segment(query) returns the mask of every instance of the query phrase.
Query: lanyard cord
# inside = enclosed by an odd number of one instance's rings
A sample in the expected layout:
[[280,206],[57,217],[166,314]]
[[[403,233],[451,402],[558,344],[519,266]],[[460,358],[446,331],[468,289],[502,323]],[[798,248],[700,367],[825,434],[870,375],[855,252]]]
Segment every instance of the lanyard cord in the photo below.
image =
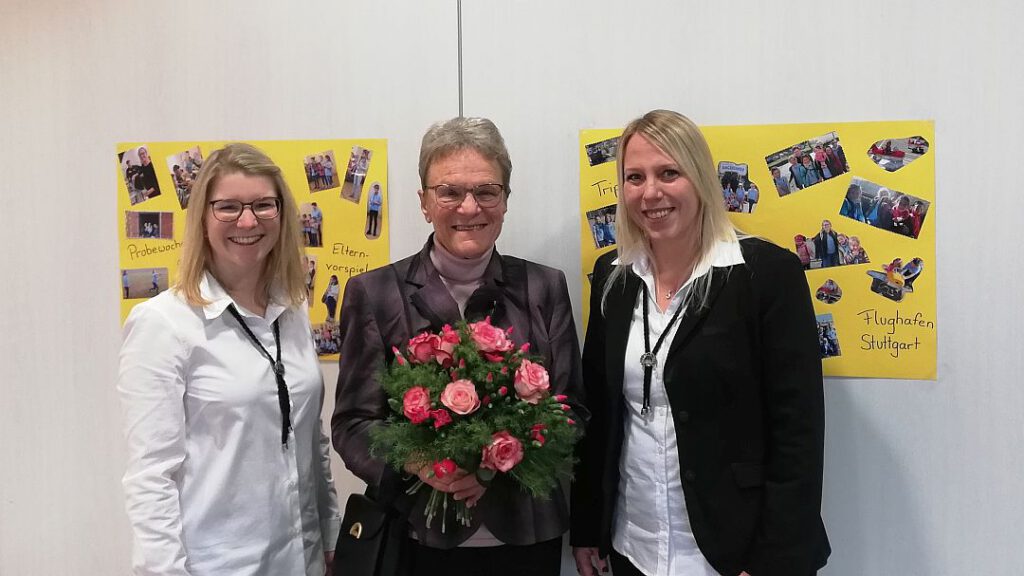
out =
[[287,447],[288,436],[291,429],[290,412],[290,399],[286,382],[284,376],[285,371],[281,359],[281,352],[279,323],[276,319],[272,325],[275,340],[276,352],[276,361],[265,348],[244,321],[241,315],[232,303],[227,308],[235,318],[258,350],[270,363],[276,379],[278,399],[282,417],[282,428],[281,437],[283,447]]
[[684,306],[681,302],[669,322],[661,333],[652,351],[650,347],[649,311],[649,295],[646,283],[642,283],[643,291],[644,353],[641,357],[640,362],[644,370],[643,399],[641,415],[646,416],[650,410],[650,398],[651,382],[653,370],[657,365],[656,355],[673,325],[679,317]]

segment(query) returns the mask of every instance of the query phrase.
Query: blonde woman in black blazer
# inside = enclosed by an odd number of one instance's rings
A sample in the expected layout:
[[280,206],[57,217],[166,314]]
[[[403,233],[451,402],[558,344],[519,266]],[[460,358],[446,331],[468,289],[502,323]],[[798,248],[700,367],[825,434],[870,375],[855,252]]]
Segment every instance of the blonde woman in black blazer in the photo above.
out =
[[573,485],[571,539],[579,573],[590,576],[605,568],[608,553],[616,576],[708,575],[805,576],[825,565],[830,549],[820,515],[823,466],[824,413],[821,369],[813,308],[800,260],[793,254],[758,238],[740,238],[728,219],[719,193],[716,170],[707,144],[694,122],[675,112],[655,110],[628,124],[619,144],[618,251],[604,255],[595,266],[583,362],[588,407],[592,413]]

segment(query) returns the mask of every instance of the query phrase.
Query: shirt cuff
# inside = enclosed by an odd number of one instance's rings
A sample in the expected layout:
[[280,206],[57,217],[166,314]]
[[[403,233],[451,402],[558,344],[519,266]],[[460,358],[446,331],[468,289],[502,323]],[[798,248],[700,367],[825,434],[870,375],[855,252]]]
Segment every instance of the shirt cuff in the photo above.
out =
[[338,515],[321,522],[321,531],[323,542],[324,552],[331,552],[335,549],[342,523],[342,517]]

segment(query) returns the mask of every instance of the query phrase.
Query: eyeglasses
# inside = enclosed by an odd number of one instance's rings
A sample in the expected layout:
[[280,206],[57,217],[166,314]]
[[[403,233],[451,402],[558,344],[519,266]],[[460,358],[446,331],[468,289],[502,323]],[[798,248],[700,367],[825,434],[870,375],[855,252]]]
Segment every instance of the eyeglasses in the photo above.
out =
[[264,197],[249,203],[244,203],[238,200],[230,199],[217,200],[209,202],[214,217],[221,222],[235,222],[240,218],[245,208],[249,207],[255,217],[261,220],[275,219],[279,214],[281,206],[281,199],[276,197]]
[[455,209],[461,206],[468,194],[472,194],[477,204],[483,208],[492,208],[498,205],[502,201],[505,189],[505,185],[494,183],[487,183],[475,186],[470,189],[447,184],[443,184],[427,187],[426,190],[433,190],[438,205],[447,209]]

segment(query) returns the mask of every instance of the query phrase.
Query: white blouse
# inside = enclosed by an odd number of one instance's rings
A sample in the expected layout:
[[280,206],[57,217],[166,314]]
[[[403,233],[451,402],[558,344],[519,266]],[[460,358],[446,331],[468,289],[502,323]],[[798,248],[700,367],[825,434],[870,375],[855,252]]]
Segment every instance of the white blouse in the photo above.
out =
[[124,482],[128,515],[134,530],[134,573],[138,575],[187,576],[222,575],[240,576],[323,575],[325,549],[333,549],[341,522],[331,475],[328,438],[322,431],[320,418],[324,387],[304,307],[290,308],[271,302],[262,318],[236,305],[248,326],[272,356],[277,356],[272,321],[279,320],[282,357],[291,404],[292,431],[286,448],[281,441],[282,420],[274,374],[268,362],[226,308],[234,301],[209,273],[201,283],[201,295],[212,303],[204,307],[190,306],[172,289],[134,307],[124,327],[118,387],[122,400],[129,457]]
[[[672,325],[656,355],[657,363],[652,374],[649,413],[641,417],[643,390],[643,368],[638,360],[644,352],[643,292],[634,309],[625,355],[623,392],[626,412],[623,447],[619,466],[620,476],[618,496],[613,523],[612,547],[648,576],[714,576],[718,574],[700,552],[690,526],[682,486],[676,433],[663,377],[668,352],[683,315]],[[647,286],[649,302],[650,345],[653,349],[675,312],[682,304],[683,289],[678,290],[664,312],[658,308],[652,268],[645,258],[632,265],[633,270]],[[744,263],[738,242],[719,242],[710,257],[699,263],[684,288],[714,267],[724,267]]]

